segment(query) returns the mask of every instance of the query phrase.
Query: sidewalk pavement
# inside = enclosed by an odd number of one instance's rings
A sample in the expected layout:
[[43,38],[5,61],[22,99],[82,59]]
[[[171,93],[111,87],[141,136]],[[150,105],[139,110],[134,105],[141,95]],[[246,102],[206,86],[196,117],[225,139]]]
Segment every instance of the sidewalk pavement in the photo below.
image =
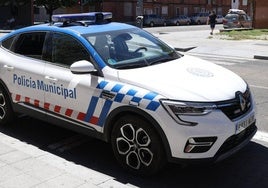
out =
[[[187,53],[194,55],[207,55],[223,57],[232,58],[260,59],[268,60],[268,40],[239,40],[241,41],[234,40],[220,39],[221,36],[215,34],[220,32],[219,30],[215,30],[214,35],[210,35],[208,30],[202,30],[200,31],[184,31],[172,32],[152,33],[157,37],[169,44],[179,51],[187,51]],[[144,29],[150,32],[150,28]]]
[[136,187],[129,184],[124,184],[115,180],[115,178],[110,176],[74,163],[55,155],[40,149],[32,145],[22,142],[15,138],[6,135],[0,132],[0,188],[56,188],[60,187],[65,188],[123,188]]

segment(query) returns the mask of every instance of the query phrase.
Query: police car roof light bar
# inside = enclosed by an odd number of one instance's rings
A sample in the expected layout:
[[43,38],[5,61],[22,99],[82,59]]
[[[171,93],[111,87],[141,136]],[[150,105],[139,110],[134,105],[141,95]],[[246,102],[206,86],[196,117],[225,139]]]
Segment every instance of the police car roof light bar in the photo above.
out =
[[92,24],[97,23],[95,24],[101,23],[105,23],[111,21],[112,17],[112,13],[110,12],[92,12],[88,13],[70,14],[63,14],[53,15],[52,18],[52,22],[60,22],[64,23],[79,22],[86,22],[90,24]]

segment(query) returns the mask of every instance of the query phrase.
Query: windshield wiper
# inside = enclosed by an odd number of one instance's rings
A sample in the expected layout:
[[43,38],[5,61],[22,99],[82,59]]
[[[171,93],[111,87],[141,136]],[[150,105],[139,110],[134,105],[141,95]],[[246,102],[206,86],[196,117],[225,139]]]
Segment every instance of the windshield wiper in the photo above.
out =
[[114,66],[115,68],[120,69],[127,69],[140,68],[145,66],[149,66],[146,64],[137,63],[133,63],[131,64],[119,64]]
[[162,57],[164,58],[160,58],[153,61],[149,61],[149,65],[153,65],[162,63],[170,61],[175,59],[177,58],[171,57]]

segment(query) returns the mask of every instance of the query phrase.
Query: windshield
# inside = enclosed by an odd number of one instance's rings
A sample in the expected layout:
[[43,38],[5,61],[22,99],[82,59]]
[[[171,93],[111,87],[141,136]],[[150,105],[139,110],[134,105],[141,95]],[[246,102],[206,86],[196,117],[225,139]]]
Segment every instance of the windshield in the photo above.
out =
[[238,20],[238,15],[236,14],[228,14],[225,16],[225,20],[226,19],[229,21],[234,21]]
[[102,58],[106,64],[114,68],[119,69],[124,69],[135,68],[147,66],[170,61],[178,58],[182,56],[173,49],[167,45],[157,39],[150,34],[142,30],[137,28],[138,29],[124,30],[114,31],[107,33],[108,32],[91,34],[86,36],[87,40],[93,45],[95,49]]

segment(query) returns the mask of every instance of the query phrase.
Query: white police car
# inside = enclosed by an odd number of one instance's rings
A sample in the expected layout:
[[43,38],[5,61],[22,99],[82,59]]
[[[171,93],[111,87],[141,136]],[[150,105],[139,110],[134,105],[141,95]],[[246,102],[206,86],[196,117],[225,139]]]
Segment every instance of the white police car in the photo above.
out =
[[246,82],[235,74],[223,68],[200,59],[180,54],[158,39],[141,29],[127,24],[110,22],[111,13],[88,13],[84,14],[58,15],[53,16],[54,23],[29,27],[17,30],[0,39],[0,125],[9,124],[15,113],[23,113],[89,135],[111,143],[116,158],[123,167],[137,174],[151,174],[156,172],[164,166],[165,162],[179,162],[211,160],[216,161],[222,160],[235,152],[251,140],[257,129],[255,125],[255,108],[251,93]]

